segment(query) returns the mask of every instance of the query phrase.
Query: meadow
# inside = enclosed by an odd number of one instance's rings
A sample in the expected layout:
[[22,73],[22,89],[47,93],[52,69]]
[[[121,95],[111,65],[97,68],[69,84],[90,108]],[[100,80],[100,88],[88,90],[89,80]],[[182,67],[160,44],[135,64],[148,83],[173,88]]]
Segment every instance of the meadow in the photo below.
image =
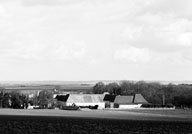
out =
[[129,111],[119,111],[101,110],[77,111],[55,110],[40,110],[6,109],[0,109],[0,133],[9,134],[7,133],[21,134],[30,134],[34,133],[39,134],[41,133],[46,134],[135,134],[149,134],[147,133],[156,134],[156,133],[163,134],[188,134],[192,133],[192,113],[187,116],[182,116],[182,111],[175,111],[174,115],[170,114],[166,115],[166,111],[168,113],[172,112],[170,110],[166,110],[158,111],[158,113],[153,113],[154,110],[147,112],[141,110],[141,112]]

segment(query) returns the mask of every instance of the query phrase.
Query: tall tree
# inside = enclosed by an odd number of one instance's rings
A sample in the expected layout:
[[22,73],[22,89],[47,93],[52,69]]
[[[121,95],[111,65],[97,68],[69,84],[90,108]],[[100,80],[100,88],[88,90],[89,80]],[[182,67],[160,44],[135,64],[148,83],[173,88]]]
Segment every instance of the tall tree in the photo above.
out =
[[1,87],[0,88],[0,108],[4,107],[3,106],[3,100],[5,88]]
[[22,108],[22,103],[23,105],[22,99],[20,97],[20,93],[18,92],[11,92],[11,107],[14,108],[18,109]]
[[111,83],[110,83],[106,85],[106,89],[110,94],[119,95],[121,94],[121,89],[119,85],[115,82]]
[[98,82],[98,84],[97,82],[93,88],[93,93],[98,94],[103,94],[101,93],[105,92],[106,88],[105,90],[105,84],[102,82]]
[[53,93],[50,91],[44,90],[40,92],[38,98],[38,103],[41,108],[48,108],[48,104],[52,102],[53,100]]
[[4,93],[2,101],[2,107],[5,108],[10,108],[11,106],[11,94],[7,92],[5,93]]

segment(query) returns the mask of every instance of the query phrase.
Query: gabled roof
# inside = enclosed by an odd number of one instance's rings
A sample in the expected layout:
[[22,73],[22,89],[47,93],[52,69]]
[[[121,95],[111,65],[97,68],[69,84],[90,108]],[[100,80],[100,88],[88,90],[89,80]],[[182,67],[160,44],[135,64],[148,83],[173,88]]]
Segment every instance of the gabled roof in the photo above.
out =
[[114,95],[106,94],[103,100],[104,101],[114,102],[114,101],[116,97],[116,95]]
[[101,94],[97,95],[99,94],[70,94],[67,100],[68,103],[94,103],[103,102],[103,95]]
[[116,96],[115,101],[114,99],[114,103],[121,104],[132,104],[133,102],[133,98],[135,97],[131,96]]
[[133,102],[137,104],[139,103],[140,104],[147,104],[148,103],[145,99],[141,94],[135,94],[134,101]]

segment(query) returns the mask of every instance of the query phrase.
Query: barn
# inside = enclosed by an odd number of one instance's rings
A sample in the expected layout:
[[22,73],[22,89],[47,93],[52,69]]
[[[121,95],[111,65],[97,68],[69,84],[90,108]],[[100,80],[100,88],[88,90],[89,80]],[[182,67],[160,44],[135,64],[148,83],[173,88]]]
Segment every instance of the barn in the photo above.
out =
[[98,109],[104,109],[105,107],[105,102],[103,100],[104,96],[101,94],[70,94],[66,102],[66,105],[69,106],[73,105],[74,104],[78,106],[93,106],[98,105]]
[[133,101],[134,96],[116,96],[115,101],[114,99],[114,104],[115,108],[126,109],[130,108],[134,108],[138,106],[134,104]]
[[117,107],[121,109],[137,108],[140,108],[142,104],[148,104],[148,103],[141,94],[136,94],[132,96],[116,96],[115,100],[114,101],[114,105],[117,109]]

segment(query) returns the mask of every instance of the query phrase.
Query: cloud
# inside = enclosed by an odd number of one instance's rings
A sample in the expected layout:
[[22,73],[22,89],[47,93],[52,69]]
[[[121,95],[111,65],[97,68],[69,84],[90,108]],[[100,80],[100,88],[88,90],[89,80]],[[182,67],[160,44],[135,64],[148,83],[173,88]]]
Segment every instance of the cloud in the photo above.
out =
[[151,64],[162,65],[175,65],[173,66],[178,65],[187,65],[191,63],[191,61],[186,58],[185,57],[183,54],[184,53],[172,52],[167,52],[161,53],[163,52],[159,53],[161,52],[152,52],[151,55]]
[[192,9],[190,8],[192,4],[192,1],[190,0],[183,0],[185,1],[175,0],[174,2],[170,0],[158,0],[151,2],[151,4],[145,9],[144,13],[147,12],[151,12],[161,14],[166,14],[172,12],[170,13],[174,13],[176,17],[183,18],[190,17],[192,13]]
[[54,60],[69,61],[78,60],[76,61],[81,61],[86,51],[85,44],[84,44],[81,42],[69,42],[61,44],[50,45],[40,44],[32,42],[32,43],[28,44],[30,43],[23,45],[25,44],[16,44],[11,48],[0,49],[0,58],[4,58],[8,60],[12,59],[13,60],[32,60],[43,61],[47,60],[50,61]]
[[[123,61],[123,59],[126,61],[131,61],[136,63],[165,64],[186,64],[191,63],[189,56],[186,56],[186,51],[191,50],[192,48],[192,20],[187,17],[182,18],[176,16],[174,12],[168,11],[167,13],[151,12],[149,8],[149,12],[144,12],[137,15],[131,22],[127,22],[121,30],[120,34],[120,38],[117,38],[116,44],[116,48],[122,48],[123,51],[117,51],[117,57]],[[128,51],[126,47],[130,47],[130,43],[132,47],[136,48],[140,51],[141,55],[144,55],[144,58],[138,59],[139,56],[134,56],[137,51],[133,50],[132,49],[132,53]],[[124,57],[131,56],[127,54],[133,55],[135,61],[128,58],[123,58]],[[144,48],[149,51],[141,51]]]
[[75,41],[77,42],[62,42],[62,44],[57,45],[57,46],[53,52],[52,51],[51,56],[54,56],[51,58],[55,59],[62,60],[82,60],[80,59],[84,58],[86,52],[86,48],[84,42],[80,41],[79,42]]
[[[98,75],[98,68],[94,68],[95,66],[100,67],[103,78],[109,74],[112,75],[112,73],[106,73],[110,67],[110,72],[114,72],[118,69],[123,75],[128,69],[132,68],[131,72],[138,71],[134,69],[136,65],[141,65],[141,70],[145,71],[142,67],[150,69],[155,66],[159,70],[164,67],[176,66],[191,66],[192,32],[192,10],[190,0],[183,1],[175,0],[174,2],[170,0],[122,0],[90,0],[38,0],[8,0],[0,0],[0,56],[1,64],[7,62],[7,70],[10,70],[14,63],[18,61],[26,64],[28,60],[31,64],[26,66],[36,65],[36,62],[41,63],[41,68],[47,67],[49,63],[55,65],[51,68],[57,69],[55,66],[60,66],[59,74],[63,69],[67,65],[70,71],[74,64],[81,64],[77,67],[87,68],[82,65],[93,66],[93,75]],[[16,66],[21,70],[26,70],[23,66],[19,64]],[[71,73],[67,76],[72,76]],[[84,70],[86,74],[87,69]],[[38,72],[42,72],[43,69]],[[65,73],[69,73],[67,70]]]
[[129,48],[125,49],[120,49],[115,51],[114,55],[114,59],[118,61],[126,63],[126,62],[131,63],[140,63],[147,62],[151,59],[150,58],[149,50],[145,48],[138,48],[130,46]]
[[4,16],[5,12],[5,10],[3,6],[0,6],[0,15],[1,17]]
[[138,48],[129,45],[129,47],[123,48],[125,49],[120,48],[114,51],[113,57],[115,62],[120,64],[123,63],[143,65],[164,65],[184,65],[191,64],[191,56],[190,50],[188,51],[179,52],[175,51],[170,52],[159,52],[150,50],[147,48]]
[[81,3],[83,1],[81,0],[53,0],[55,1],[49,0],[21,0],[23,5],[26,6],[57,6],[68,5],[69,6],[73,4]]
[[192,32],[192,21],[183,19],[164,19],[160,16],[154,15],[156,16],[150,15],[145,15],[145,17],[138,17],[136,23],[132,24],[128,24],[122,32],[121,37],[122,35],[122,39],[127,41],[127,43],[141,44],[142,43],[139,42],[143,42],[142,44],[148,45],[154,46],[155,44],[159,44],[163,47],[169,47],[173,45],[184,46],[192,46],[191,42],[192,40],[191,36]]

